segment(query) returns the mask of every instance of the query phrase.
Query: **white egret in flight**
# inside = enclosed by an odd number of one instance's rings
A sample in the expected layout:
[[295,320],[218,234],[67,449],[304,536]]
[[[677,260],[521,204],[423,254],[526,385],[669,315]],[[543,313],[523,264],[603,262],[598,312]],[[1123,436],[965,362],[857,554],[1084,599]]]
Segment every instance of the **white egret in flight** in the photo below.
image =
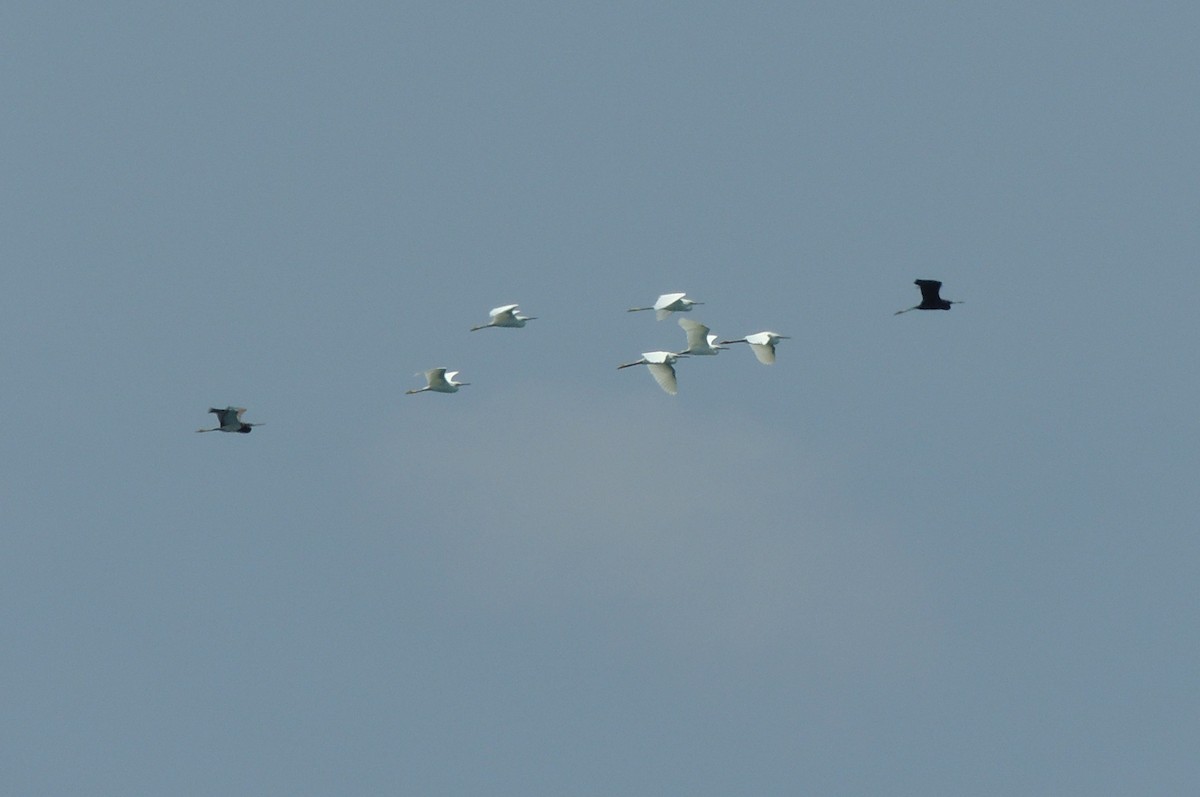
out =
[[708,326],[690,319],[681,317],[677,321],[681,328],[686,332],[688,344],[686,349],[678,354],[699,355],[716,355],[719,351],[728,348],[717,343],[717,335],[711,334]]
[[456,393],[461,386],[471,384],[464,382],[458,382],[453,379],[460,371],[449,371],[445,368],[435,368],[424,372],[425,379],[427,383],[425,387],[406,391],[406,395],[410,395],[428,391],[444,393]]
[[676,374],[672,364],[680,357],[686,357],[687,355],[663,351],[643,352],[642,359],[617,366],[618,370],[637,365],[646,365],[654,378],[663,390],[672,395],[677,394]]
[[516,303],[495,308],[489,311],[490,321],[486,324],[472,327],[470,331],[476,331],[490,327],[500,327],[519,328],[524,327],[528,320],[536,320],[536,317],[529,317],[520,313]]
[[626,312],[634,312],[648,310],[654,310],[658,321],[664,320],[671,312],[688,312],[695,305],[704,303],[686,298],[686,293],[670,293],[661,295],[652,307],[639,307],[631,308]]
[[720,344],[748,343],[759,362],[765,365],[769,365],[775,363],[775,348],[778,341],[791,337],[769,331],[765,331],[749,335],[742,339],[721,341]]

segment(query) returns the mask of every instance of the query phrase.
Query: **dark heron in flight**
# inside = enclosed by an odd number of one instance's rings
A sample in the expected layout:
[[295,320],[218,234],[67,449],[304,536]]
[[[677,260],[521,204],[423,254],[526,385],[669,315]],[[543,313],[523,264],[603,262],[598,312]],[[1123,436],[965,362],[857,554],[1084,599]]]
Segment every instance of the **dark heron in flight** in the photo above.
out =
[[949,310],[951,305],[962,302],[942,299],[939,292],[943,283],[937,280],[917,279],[913,283],[920,288],[922,299],[919,304],[896,312],[897,315],[913,310]]
[[262,423],[247,423],[242,421],[241,416],[247,409],[230,406],[223,409],[211,408],[207,411],[217,415],[219,426],[207,429],[203,428],[195,430],[199,432],[209,432],[216,431],[247,434],[253,431],[251,427],[263,425]]

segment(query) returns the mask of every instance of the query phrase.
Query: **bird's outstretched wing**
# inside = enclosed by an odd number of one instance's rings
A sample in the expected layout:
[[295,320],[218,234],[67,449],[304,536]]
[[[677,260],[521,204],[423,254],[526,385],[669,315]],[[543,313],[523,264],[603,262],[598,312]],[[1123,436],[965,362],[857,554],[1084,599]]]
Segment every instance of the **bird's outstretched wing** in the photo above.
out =
[[519,304],[511,304],[495,308],[489,311],[489,316],[500,323],[506,321],[510,322],[514,320],[514,313],[518,308]]
[[687,295],[685,292],[662,294],[655,303],[654,307],[656,315],[656,319],[660,321],[669,316],[672,311],[683,309],[676,304]]
[[445,367],[431,369],[425,372],[425,377],[429,388],[434,388],[447,385],[445,377],[446,371]]
[[750,343],[751,349],[760,363],[767,365],[775,363],[775,346],[771,343]]
[[210,412],[216,414],[219,427],[235,426],[239,424],[241,414],[245,412],[245,408],[227,407],[223,409],[210,409]]
[[677,395],[677,387],[676,374],[674,369],[669,363],[647,363],[647,367],[654,378],[662,389],[669,394],[673,395]]
[[678,320],[680,327],[686,332],[688,344],[686,349],[691,350],[695,349],[702,350],[708,345],[708,338],[710,330],[706,325],[681,316]]
[[938,303],[940,299],[939,291],[943,283],[936,280],[918,279],[913,282],[920,288],[923,303]]

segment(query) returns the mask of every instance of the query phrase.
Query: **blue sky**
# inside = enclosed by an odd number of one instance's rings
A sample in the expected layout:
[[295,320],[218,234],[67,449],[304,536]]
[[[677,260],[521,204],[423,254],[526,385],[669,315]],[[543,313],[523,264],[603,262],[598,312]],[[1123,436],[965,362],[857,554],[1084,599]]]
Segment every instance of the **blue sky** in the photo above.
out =
[[[1199,109],[1194,101],[1199,12],[1186,3],[442,4],[7,4],[0,13],[4,290],[0,292],[6,455],[0,461],[1,776],[13,794],[1004,794],[1187,793],[1198,779],[1195,425]],[[675,322],[623,311],[675,290],[707,302],[690,314],[726,338],[770,328],[791,336],[768,369],[743,348],[679,363],[679,396],[667,397],[641,369],[615,370],[641,352],[685,345]],[[192,435],[228,403],[267,425],[247,435]],[[914,277],[943,279],[952,312],[891,315],[917,301]],[[439,364],[473,384],[455,395],[402,395]],[[509,301],[539,318],[523,330],[467,330]]]

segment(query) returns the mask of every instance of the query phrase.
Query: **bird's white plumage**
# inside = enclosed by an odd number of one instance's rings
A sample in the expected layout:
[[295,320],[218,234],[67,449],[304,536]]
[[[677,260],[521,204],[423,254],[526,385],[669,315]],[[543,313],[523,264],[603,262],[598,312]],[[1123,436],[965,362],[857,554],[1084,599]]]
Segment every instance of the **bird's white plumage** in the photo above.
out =
[[656,381],[664,391],[672,395],[677,395],[677,387],[676,376],[673,364],[679,357],[688,355],[678,355],[674,353],[665,351],[643,352],[642,359],[620,365],[618,369],[639,365],[646,365]]
[[709,327],[693,320],[680,317],[677,322],[686,333],[688,344],[686,349],[682,353],[696,355],[715,355],[725,347],[716,343],[718,336],[710,333]]
[[767,365],[775,363],[775,346],[780,341],[790,337],[769,331],[764,331],[750,335],[742,339],[721,341],[722,344],[739,343],[747,343],[760,363]]
[[774,346],[770,344],[751,343],[750,345],[753,352],[760,363],[768,365],[773,364],[776,358]]
[[643,353],[643,357],[646,362],[650,364],[671,364],[675,362],[679,355],[671,352],[663,351],[655,351]]
[[449,371],[445,368],[435,368],[424,372],[426,387],[405,391],[409,395],[427,391],[445,393],[453,393],[458,391],[460,386],[470,383],[460,382],[454,380],[459,371]]
[[526,316],[520,313],[518,304],[510,304],[494,308],[489,311],[489,322],[478,326],[472,327],[470,331],[476,331],[490,327],[520,328],[525,326],[526,322],[536,318]]
[[684,292],[662,294],[652,306],[631,308],[627,311],[632,312],[648,310],[655,310],[657,320],[663,320],[673,312],[689,312],[694,305],[703,303],[687,298]]
[[677,395],[677,382],[675,370],[670,364],[664,363],[647,363],[648,369],[656,381],[663,390],[672,395]]
[[686,298],[686,293],[677,293],[665,294],[659,297],[654,306],[656,313],[656,319],[660,321],[663,320],[673,312],[685,312],[690,311],[692,307],[696,302]]

